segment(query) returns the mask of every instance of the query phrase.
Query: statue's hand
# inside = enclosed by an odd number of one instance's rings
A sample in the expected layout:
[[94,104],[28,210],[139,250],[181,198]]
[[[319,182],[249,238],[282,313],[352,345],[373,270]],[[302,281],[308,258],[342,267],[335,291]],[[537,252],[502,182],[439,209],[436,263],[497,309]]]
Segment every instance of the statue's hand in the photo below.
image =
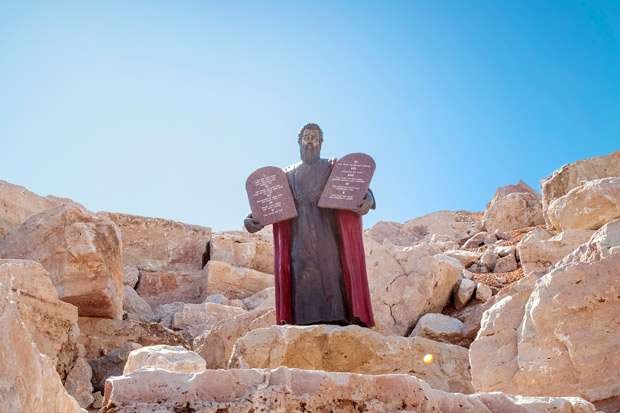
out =
[[254,233],[259,231],[265,227],[256,219],[252,217],[252,214],[250,214],[245,218],[244,223],[244,225],[247,231],[251,233]]
[[372,207],[374,203],[374,201],[373,196],[369,193],[367,193],[362,202],[355,211],[356,212],[361,215],[363,215],[367,214]]

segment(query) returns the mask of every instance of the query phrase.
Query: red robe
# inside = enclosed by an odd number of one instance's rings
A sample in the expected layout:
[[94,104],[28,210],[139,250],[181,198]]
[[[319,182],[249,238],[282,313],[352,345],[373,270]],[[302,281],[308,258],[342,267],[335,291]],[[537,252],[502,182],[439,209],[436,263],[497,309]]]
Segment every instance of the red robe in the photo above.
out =
[[[362,220],[360,215],[352,211],[336,210],[335,214],[339,232],[340,257],[345,289],[345,303],[351,320],[366,327],[374,327],[374,322],[367,277],[364,249],[362,235]],[[275,286],[276,318],[278,324],[294,324],[294,319],[292,303],[291,254],[292,239],[291,228],[291,220],[273,224],[274,247],[275,253]]]

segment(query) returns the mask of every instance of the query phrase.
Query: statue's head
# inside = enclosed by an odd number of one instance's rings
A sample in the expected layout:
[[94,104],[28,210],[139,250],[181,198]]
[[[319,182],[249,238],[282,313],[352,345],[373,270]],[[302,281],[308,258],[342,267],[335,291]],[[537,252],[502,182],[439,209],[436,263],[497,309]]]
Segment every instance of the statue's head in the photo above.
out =
[[300,130],[298,137],[298,141],[300,148],[301,160],[305,163],[312,163],[317,161],[320,157],[320,153],[323,140],[323,133],[320,127],[314,123],[308,123]]

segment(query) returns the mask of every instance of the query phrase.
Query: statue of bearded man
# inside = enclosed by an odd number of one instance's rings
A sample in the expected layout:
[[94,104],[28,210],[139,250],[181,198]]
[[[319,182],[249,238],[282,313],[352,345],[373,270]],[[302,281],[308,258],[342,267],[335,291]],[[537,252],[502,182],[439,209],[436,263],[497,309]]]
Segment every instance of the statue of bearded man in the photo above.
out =
[[[321,159],[320,154],[323,141],[323,132],[317,124],[309,123],[302,128],[298,136],[301,161],[285,170],[294,199],[298,217],[274,224],[276,307],[277,320],[279,324],[337,324],[341,325],[354,324],[370,327],[374,325],[366,272],[362,236],[362,216],[375,208],[374,196],[370,190],[356,210],[350,211],[319,208],[318,203],[336,160]],[[250,214],[244,221],[245,228],[252,233],[264,227]]]

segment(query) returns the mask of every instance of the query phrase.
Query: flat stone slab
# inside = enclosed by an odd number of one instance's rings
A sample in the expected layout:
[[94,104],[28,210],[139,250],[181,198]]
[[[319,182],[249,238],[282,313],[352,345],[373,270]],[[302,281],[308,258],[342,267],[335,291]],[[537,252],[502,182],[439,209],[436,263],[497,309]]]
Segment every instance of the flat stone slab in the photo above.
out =
[[297,213],[292,195],[285,172],[280,168],[270,166],[261,168],[252,173],[246,180],[246,189],[253,217],[259,221],[262,225],[267,225],[287,220],[296,217]]
[[323,208],[353,210],[357,208],[361,203],[368,191],[369,185],[376,167],[375,161],[368,155],[361,153],[354,153],[345,156],[338,160],[334,166],[330,176],[319,201],[318,206]]

